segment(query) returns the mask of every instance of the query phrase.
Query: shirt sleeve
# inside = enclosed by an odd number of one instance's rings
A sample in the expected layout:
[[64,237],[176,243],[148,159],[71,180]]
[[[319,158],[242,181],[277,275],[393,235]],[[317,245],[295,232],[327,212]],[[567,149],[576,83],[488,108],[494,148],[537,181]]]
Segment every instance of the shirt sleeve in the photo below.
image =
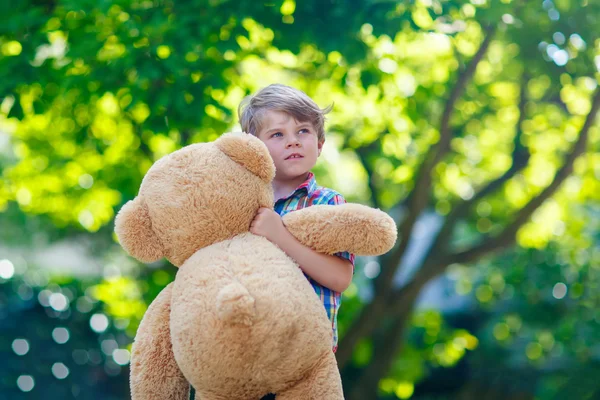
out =
[[[345,204],[346,202],[345,198],[340,194],[336,194],[328,201],[327,205],[336,205]],[[354,274],[355,260],[355,255],[349,252],[341,252],[339,253],[335,253],[336,256],[347,259],[351,262],[353,268],[353,272]]]

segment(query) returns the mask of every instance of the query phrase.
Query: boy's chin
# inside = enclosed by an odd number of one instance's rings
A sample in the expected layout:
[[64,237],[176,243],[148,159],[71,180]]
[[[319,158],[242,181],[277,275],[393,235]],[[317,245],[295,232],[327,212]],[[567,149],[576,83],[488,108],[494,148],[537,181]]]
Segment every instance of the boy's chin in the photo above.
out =
[[299,170],[287,171],[283,172],[280,174],[276,174],[276,175],[275,179],[281,181],[291,181],[306,177],[310,170],[300,169]]

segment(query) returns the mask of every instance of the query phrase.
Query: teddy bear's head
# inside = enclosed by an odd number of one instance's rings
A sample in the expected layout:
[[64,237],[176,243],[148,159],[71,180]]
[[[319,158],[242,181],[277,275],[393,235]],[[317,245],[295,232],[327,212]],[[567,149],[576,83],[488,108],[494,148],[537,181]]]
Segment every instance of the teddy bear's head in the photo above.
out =
[[234,236],[249,230],[250,225],[259,207],[273,207],[273,195],[271,183],[275,173],[275,167],[266,147],[262,142],[252,135],[243,133],[228,133],[213,142],[192,144],[163,157],[152,166],[144,177],[137,197],[125,204],[116,217],[115,230],[122,246],[129,254],[143,262],[153,262],[165,257],[175,265],[180,266],[199,249]]

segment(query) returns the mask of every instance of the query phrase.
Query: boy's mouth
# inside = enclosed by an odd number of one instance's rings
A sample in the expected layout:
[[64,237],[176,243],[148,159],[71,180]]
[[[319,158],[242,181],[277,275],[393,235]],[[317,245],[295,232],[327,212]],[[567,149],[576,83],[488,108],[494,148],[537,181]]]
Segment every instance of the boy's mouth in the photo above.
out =
[[303,156],[297,153],[294,153],[285,158],[285,160],[294,159],[298,159],[303,158]]

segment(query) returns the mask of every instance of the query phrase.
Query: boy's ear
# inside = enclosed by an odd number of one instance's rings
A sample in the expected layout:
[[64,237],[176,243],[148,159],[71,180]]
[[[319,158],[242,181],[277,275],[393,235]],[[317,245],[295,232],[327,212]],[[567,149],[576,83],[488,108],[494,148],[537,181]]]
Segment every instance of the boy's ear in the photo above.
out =
[[161,242],[152,229],[152,223],[146,203],[139,196],[132,200],[127,202],[119,211],[115,219],[115,232],[121,245],[130,255],[143,262],[150,263],[158,260],[164,257],[164,250]]
[[323,146],[325,142],[324,138],[321,142],[321,140],[318,141],[318,156],[320,156]]
[[233,160],[244,167],[267,183],[271,182],[275,175],[275,166],[266,146],[257,138],[253,135],[241,132],[225,133],[214,142],[219,149]]

